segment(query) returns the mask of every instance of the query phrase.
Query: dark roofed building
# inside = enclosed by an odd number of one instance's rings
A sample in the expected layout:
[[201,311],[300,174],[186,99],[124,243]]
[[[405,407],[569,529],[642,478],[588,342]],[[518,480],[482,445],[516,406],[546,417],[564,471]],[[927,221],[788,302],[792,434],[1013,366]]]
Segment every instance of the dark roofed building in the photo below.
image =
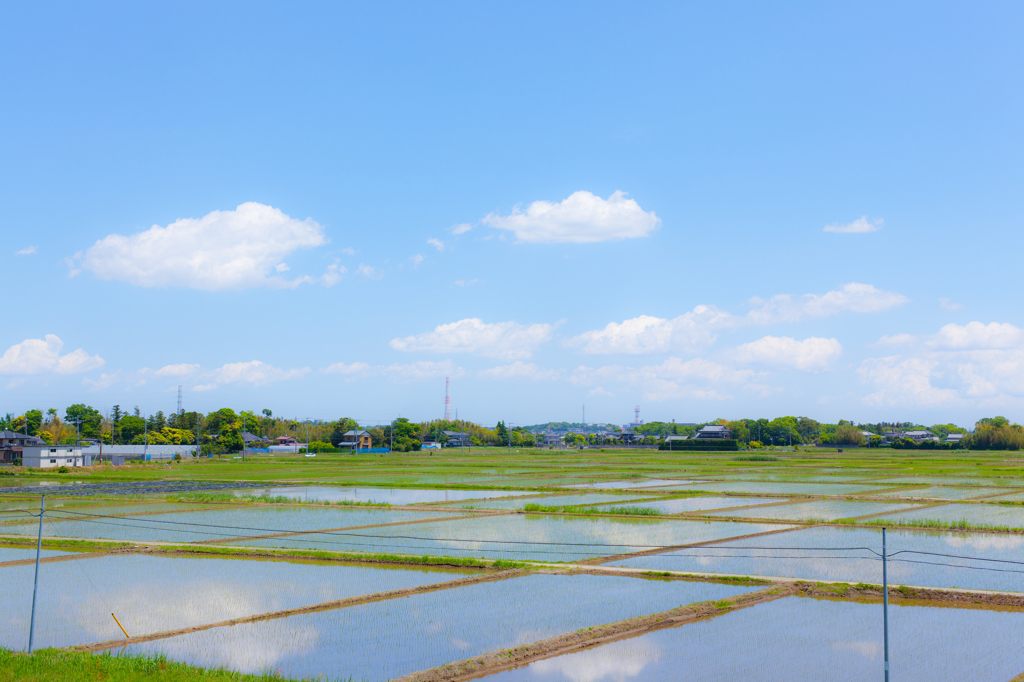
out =
[[45,445],[45,441],[37,437],[24,434],[8,430],[0,431],[0,462],[9,463],[22,459],[22,452],[25,447],[41,446]]
[[468,446],[471,442],[469,433],[463,432],[446,430],[442,433],[447,437],[446,446],[449,447],[457,447]]
[[698,430],[695,438],[702,439],[715,438],[728,439],[732,436],[731,432],[727,427],[720,425],[707,425]]

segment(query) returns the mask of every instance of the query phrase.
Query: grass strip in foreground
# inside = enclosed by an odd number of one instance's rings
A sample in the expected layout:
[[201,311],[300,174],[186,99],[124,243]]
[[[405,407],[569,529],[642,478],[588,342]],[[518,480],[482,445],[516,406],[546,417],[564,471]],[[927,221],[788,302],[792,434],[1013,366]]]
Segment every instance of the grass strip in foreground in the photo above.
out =
[[44,649],[31,654],[17,653],[0,649],[0,682],[51,682],[57,680],[65,682],[147,682],[151,681],[168,682],[190,682],[197,680],[212,682],[281,682],[284,678],[271,673],[256,675],[245,674],[223,670],[210,670],[169,661],[165,657],[123,656],[99,655]]

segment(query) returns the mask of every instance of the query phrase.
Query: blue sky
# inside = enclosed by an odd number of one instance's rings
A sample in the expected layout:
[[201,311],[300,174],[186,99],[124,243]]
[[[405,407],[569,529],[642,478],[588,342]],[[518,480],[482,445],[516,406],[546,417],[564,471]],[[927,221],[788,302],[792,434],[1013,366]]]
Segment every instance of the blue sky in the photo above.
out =
[[953,421],[965,425],[997,412],[1019,420],[1024,400],[1024,321],[1020,305],[1024,159],[1021,124],[1024,9],[1013,3],[722,4],[332,3],[58,4],[8,4],[0,13],[0,56],[6,65],[0,146],[1,258],[10,317],[0,329],[0,412],[85,403],[173,411],[180,383],[186,409],[271,409],[286,416],[386,421],[399,414],[421,420],[442,416],[445,375],[460,416],[485,423],[579,420],[626,423],[639,403],[642,418],[685,421],[798,414],[821,419]]

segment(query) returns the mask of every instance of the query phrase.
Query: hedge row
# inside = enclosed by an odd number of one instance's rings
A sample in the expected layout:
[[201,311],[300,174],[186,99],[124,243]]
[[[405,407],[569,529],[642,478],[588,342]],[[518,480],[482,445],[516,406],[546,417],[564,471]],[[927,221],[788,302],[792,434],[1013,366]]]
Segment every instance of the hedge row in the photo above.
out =
[[659,447],[660,450],[712,451],[736,451],[740,448],[737,439],[687,439],[685,440],[677,440],[666,443],[662,443]]

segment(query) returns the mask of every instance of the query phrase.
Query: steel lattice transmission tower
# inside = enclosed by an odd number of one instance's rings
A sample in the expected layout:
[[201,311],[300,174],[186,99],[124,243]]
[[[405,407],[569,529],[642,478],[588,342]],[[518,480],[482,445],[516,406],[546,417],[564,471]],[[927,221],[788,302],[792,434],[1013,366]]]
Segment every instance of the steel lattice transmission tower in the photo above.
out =
[[452,421],[452,415],[450,399],[450,378],[446,377],[445,405],[444,414],[444,421]]
[[182,385],[179,385],[178,388],[177,412],[177,414],[181,415],[183,407],[182,402]]

